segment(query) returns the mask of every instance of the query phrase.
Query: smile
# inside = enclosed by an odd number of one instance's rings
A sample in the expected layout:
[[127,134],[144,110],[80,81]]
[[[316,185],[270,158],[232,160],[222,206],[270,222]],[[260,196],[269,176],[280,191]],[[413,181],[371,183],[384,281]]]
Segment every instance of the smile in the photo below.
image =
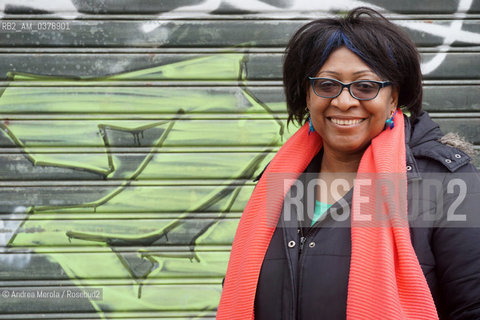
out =
[[357,125],[365,120],[366,119],[346,119],[332,118],[328,118],[335,124],[341,126],[353,126]]

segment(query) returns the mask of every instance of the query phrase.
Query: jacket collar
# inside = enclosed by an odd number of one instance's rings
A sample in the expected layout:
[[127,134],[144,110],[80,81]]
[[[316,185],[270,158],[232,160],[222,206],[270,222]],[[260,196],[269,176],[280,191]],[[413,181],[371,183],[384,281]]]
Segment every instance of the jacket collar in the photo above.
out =
[[429,116],[426,112],[422,112],[413,123],[406,116],[405,123],[406,162],[407,168],[407,176],[408,180],[422,179],[415,157],[420,157],[427,158],[438,162],[451,172],[454,172],[465,164],[469,163],[471,159],[467,154],[460,150],[443,144],[438,141],[443,135],[439,127]]

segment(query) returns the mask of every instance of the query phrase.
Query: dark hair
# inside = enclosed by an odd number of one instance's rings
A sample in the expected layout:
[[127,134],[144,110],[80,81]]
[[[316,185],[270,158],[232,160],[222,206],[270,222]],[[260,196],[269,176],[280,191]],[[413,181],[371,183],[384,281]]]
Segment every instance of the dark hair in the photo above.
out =
[[288,111],[288,122],[293,120],[302,125],[306,120],[306,94],[309,87],[308,77],[316,75],[331,53],[339,47],[345,46],[360,57],[371,69],[381,77],[393,83],[399,90],[399,105],[408,110],[413,121],[420,112],[422,100],[422,78],[419,54],[414,44],[402,30],[373,9],[362,7],[351,10],[346,17],[318,19],[302,26],[293,36],[288,43],[284,60],[283,79]]

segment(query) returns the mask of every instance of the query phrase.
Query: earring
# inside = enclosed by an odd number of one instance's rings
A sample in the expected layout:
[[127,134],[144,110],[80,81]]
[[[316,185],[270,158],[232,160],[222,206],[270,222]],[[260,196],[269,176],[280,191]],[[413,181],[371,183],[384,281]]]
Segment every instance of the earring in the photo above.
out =
[[392,116],[385,121],[385,125],[384,129],[388,128],[393,129],[394,127],[394,117],[396,114],[398,110],[399,109],[396,109]]
[[305,107],[305,110],[308,116],[309,116],[308,120],[309,124],[309,130],[308,135],[309,135],[314,132],[315,132],[315,129],[314,129],[310,114],[308,107],[309,106]]
[[313,126],[313,124],[310,116],[309,119],[309,130],[308,135],[309,135],[314,132],[315,132],[315,130]]

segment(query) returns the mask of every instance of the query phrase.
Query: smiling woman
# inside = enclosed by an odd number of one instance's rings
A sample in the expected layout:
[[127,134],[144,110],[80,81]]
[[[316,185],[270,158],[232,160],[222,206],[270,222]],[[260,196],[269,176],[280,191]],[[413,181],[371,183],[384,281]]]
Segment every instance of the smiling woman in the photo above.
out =
[[[323,139],[324,154],[331,154],[333,159],[344,162],[348,159],[355,159],[359,162],[370,141],[384,129],[386,120],[392,116],[398,104],[398,88],[390,86],[383,88],[376,82],[370,83],[371,80],[378,81],[383,80],[376,74],[355,54],[347,48],[343,46],[332,52],[316,76],[323,80],[315,80],[314,85],[308,89],[306,102],[313,126]],[[324,87],[335,87],[336,80],[344,82],[353,83],[354,87],[350,86],[349,90],[342,90],[338,84],[330,98],[324,94],[332,89]],[[366,96],[362,100],[359,99],[362,94]],[[331,80],[319,77],[331,77]],[[352,167],[356,172],[356,167]]]
[[356,8],[343,18],[314,20],[295,32],[287,47],[283,75],[289,119],[303,125],[284,145],[264,171],[243,214],[234,240],[217,319],[396,319],[480,319],[480,228],[479,206],[480,178],[467,153],[442,143],[445,139],[438,127],[421,108],[422,82],[418,52],[410,39],[397,27],[375,11],[367,8]]

